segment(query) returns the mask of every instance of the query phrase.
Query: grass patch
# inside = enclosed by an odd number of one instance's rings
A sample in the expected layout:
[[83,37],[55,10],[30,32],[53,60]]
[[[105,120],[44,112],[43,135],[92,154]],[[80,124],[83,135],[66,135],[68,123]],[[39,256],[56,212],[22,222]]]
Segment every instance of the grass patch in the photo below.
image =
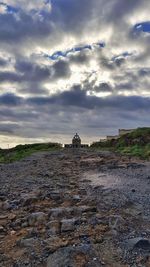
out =
[[126,134],[115,140],[110,140],[103,142],[96,142],[91,145],[91,149],[92,148],[95,150],[108,150],[121,153],[122,154],[130,156],[137,157],[143,159],[150,159],[150,128],[146,127],[148,128],[139,128],[135,130],[128,134]]
[[18,161],[33,154],[33,153],[45,151],[54,151],[61,150],[62,147],[61,144],[55,143],[40,143],[36,144],[31,144],[23,145],[19,145],[13,148],[9,149],[1,149],[0,152],[0,163],[10,163],[16,161]]

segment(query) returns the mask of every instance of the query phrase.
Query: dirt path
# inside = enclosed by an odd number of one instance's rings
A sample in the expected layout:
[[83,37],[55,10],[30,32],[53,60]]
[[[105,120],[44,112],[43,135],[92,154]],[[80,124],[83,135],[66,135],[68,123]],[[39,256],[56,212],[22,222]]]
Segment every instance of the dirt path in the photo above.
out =
[[112,267],[143,266],[147,267],[150,266],[150,242],[149,244],[150,232],[150,163],[135,161],[120,157],[108,152],[98,153],[82,151],[62,151],[64,152],[42,153],[37,154],[20,162],[0,166],[0,207],[1,211],[0,216],[0,266],[7,267],[47,267],[95,267],[104,266]]

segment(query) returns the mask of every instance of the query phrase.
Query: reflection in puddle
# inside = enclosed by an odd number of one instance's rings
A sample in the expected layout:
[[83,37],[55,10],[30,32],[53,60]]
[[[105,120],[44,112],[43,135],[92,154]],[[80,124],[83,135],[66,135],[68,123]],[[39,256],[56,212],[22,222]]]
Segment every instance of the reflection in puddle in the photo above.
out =
[[86,172],[88,173],[84,173],[83,178],[85,180],[90,180],[92,185],[97,186],[95,185],[100,185],[105,187],[103,188],[116,188],[121,187],[122,183],[122,179],[118,176],[118,177],[108,174],[102,173],[98,173]]

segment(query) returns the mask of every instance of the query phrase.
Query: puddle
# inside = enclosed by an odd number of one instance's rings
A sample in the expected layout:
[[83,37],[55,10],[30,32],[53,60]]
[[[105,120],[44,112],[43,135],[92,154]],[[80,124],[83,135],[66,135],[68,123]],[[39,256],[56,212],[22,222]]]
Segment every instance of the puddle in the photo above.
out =
[[103,173],[98,173],[86,172],[88,173],[84,173],[83,178],[83,180],[87,180],[87,181],[91,180],[90,181],[93,186],[102,186],[107,189],[110,188],[118,188],[122,187],[122,179],[119,177],[114,176],[109,174]]

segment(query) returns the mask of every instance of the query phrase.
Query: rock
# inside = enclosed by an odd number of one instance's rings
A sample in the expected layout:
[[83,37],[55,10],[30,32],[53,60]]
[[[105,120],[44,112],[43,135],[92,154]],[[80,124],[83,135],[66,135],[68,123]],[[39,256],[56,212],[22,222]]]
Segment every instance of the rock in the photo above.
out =
[[57,201],[61,199],[61,193],[58,191],[52,191],[54,192],[50,192],[50,198],[53,200]]
[[143,238],[139,237],[137,238],[132,238],[127,240],[126,242],[129,249],[140,248],[138,249],[149,250],[150,248],[150,240],[148,239]]
[[29,215],[28,219],[27,219],[29,226],[34,226],[41,225],[46,223],[47,215],[43,212],[38,212],[34,213],[31,213],[33,214]]
[[61,232],[74,231],[75,227],[75,224],[77,220],[75,219],[65,219],[61,221]]
[[0,215],[0,220],[4,220],[5,219],[9,217],[6,215]]
[[135,193],[137,191],[134,189],[132,189],[132,192]]
[[8,201],[7,200],[3,202],[1,200],[0,205],[0,209],[4,210],[8,210],[10,207],[10,205]]
[[96,207],[92,206],[88,206],[84,205],[85,206],[80,206],[78,207],[79,211],[83,212],[81,213],[88,212],[96,212],[97,211]]
[[60,222],[55,220],[50,222],[46,225],[49,229],[48,233],[52,235],[56,235],[60,233]]
[[28,222],[23,222],[21,225],[21,227],[26,228],[24,227],[28,227]]
[[34,196],[30,197],[32,196],[27,197],[27,198],[23,200],[23,204],[21,205],[26,206],[27,206],[32,204],[38,201],[38,198]]
[[69,241],[67,239],[61,238],[57,236],[53,236],[49,238],[44,241],[45,243],[45,248],[48,253],[52,253],[56,251],[58,249],[62,247],[66,247],[68,245]]
[[12,236],[16,234],[16,231],[12,230],[10,233],[11,237]]
[[83,266],[94,267],[100,267],[102,266],[100,261],[97,258],[90,245],[79,245],[81,246],[73,247],[67,247],[58,249],[57,251],[49,256],[47,262],[47,267],[71,267]]
[[82,198],[78,195],[74,195],[73,198],[73,200],[79,202],[81,199]]
[[13,209],[18,209],[18,208],[20,201],[18,200],[14,200],[10,202],[10,208]]
[[143,206],[140,204],[130,204],[132,205],[128,208],[124,210],[126,214],[133,216],[137,216],[141,214],[142,214],[143,210]]
[[0,225],[0,233],[4,233],[5,231],[4,227]]
[[52,218],[56,218],[60,219],[65,216],[70,216],[73,212],[73,208],[71,207],[72,208],[68,207],[70,208],[66,207],[68,208],[62,207],[63,208],[59,207],[61,208],[56,208],[50,209],[49,214],[50,217]]
[[124,227],[125,222],[123,218],[119,215],[111,215],[109,218],[109,226],[111,230],[118,230],[116,231],[123,229]]
[[16,219],[16,214],[11,213],[8,215],[8,219],[12,221],[15,219]]
[[22,239],[18,241],[17,245],[19,245],[21,247],[34,247],[34,246],[37,241],[35,238],[30,238],[26,239]]

